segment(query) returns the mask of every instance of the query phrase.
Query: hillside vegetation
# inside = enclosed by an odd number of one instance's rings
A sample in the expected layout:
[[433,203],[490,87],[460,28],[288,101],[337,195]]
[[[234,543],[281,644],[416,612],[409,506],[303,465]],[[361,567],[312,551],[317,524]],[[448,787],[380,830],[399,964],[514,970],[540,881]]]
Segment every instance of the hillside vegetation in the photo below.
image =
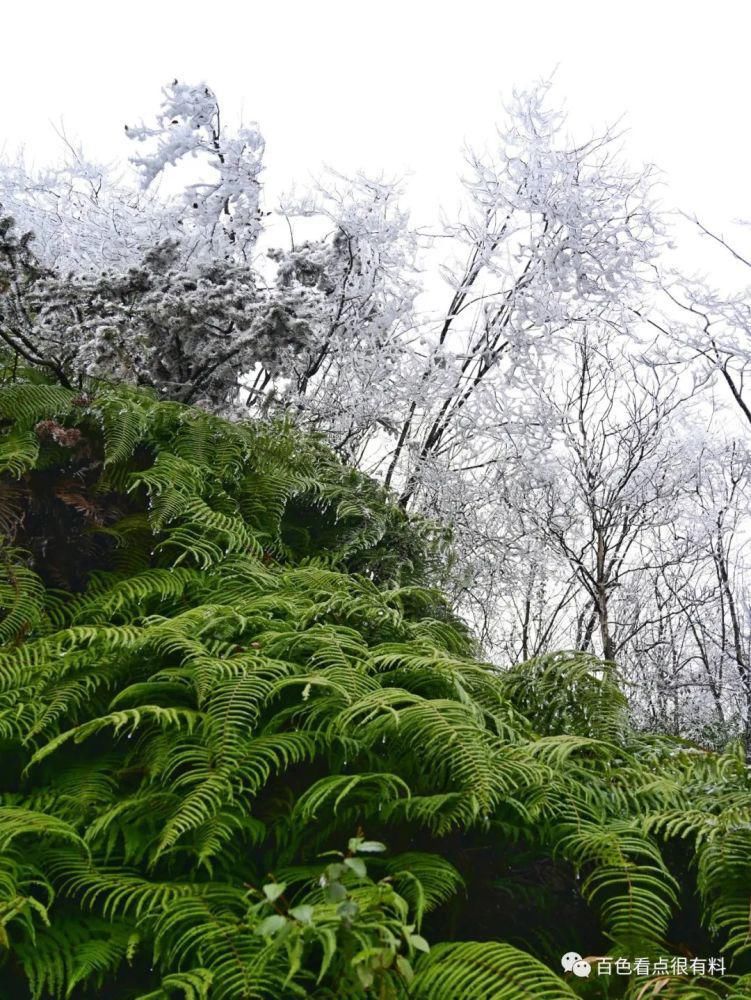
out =
[[[435,526],[405,513],[379,485],[341,463],[322,443],[283,424],[237,424],[139,390],[92,384],[85,395],[19,371],[0,388],[0,644],[0,976],[2,997],[221,1000],[306,997],[453,1000],[592,997],[751,997],[749,910],[751,894],[751,784],[740,746],[719,756],[683,741],[633,732],[613,668],[584,654],[555,654],[502,671],[477,661],[471,637],[429,583],[445,537]],[[561,973],[560,956],[571,949],[590,956],[724,956],[729,975],[571,977]]]

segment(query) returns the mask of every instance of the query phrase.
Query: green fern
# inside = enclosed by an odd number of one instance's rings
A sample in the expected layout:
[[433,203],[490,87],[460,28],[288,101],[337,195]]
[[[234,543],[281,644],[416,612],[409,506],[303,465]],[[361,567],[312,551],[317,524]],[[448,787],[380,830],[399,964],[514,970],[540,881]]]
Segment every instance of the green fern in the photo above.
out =
[[463,942],[456,944],[442,944],[433,949],[430,955],[421,962],[411,993],[415,1000],[569,1000],[577,995],[573,990],[548,968],[528,955],[506,944],[494,943]]
[[[206,1000],[303,996],[406,999],[638,996],[633,983],[576,982],[560,974],[559,955],[569,949],[632,956],[671,947],[677,927],[688,948],[723,948],[733,967],[718,996],[747,996],[749,875],[749,772],[739,754],[712,755],[676,741],[632,733],[614,667],[575,653],[547,657],[503,671],[474,659],[472,639],[431,585],[430,568],[446,539],[435,527],[408,517],[379,486],[340,464],[321,444],[284,425],[234,424],[145,394],[92,384],[81,397],[22,376],[0,391],[0,474],[6,535],[0,571],[0,735],[5,763],[0,791],[0,971],[13,997],[170,997]],[[665,982],[664,996],[704,996],[708,984],[686,980]],[[367,854],[370,837],[388,844],[388,853]],[[327,861],[320,856],[346,842],[356,845]]]

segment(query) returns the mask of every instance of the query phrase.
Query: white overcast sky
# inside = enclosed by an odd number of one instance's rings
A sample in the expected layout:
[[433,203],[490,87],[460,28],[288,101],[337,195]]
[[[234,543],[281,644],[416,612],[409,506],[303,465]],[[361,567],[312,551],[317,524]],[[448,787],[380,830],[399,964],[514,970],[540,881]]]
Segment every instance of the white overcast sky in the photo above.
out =
[[573,131],[584,135],[623,115],[629,130],[625,143],[633,163],[654,162],[666,172],[666,198],[722,229],[734,216],[751,217],[749,186],[749,37],[751,6],[741,0],[590,2],[507,2],[395,0],[303,2],[128,0],[7,3],[0,16],[2,107],[0,146],[10,153],[21,144],[38,165],[55,157],[59,144],[51,125],[63,120],[68,134],[79,137],[91,156],[108,159],[128,155],[122,124],[151,116],[158,104],[160,86],[173,78],[207,82],[219,96],[226,120],[257,120],[267,140],[265,183],[271,197],[329,164],[344,172],[358,169],[410,175],[409,199],[418,222],[424,223],[455,200],[463,144],[490,145],[505,95],[555,71],[555,91],[568,110]]

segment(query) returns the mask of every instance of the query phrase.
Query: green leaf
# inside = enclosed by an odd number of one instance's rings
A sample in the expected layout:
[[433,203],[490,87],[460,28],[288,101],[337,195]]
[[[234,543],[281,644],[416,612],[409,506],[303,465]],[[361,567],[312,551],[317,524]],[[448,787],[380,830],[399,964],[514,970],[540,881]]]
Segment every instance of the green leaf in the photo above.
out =
[[360,878],[365,878],[367,875],[367,869],[365,864],[361,859],[352,857],[354,858],[347,858],[344,863],[348,867]]
[[347,900],[342,902],[337,909],[337,913],[344,921],[351,922],[355,920],[359,913],[360,909],[357,903],[353,900]]
[[332,902],[339,902],[347,897],[347,890],[340,882],[332,882],[326,886],[325,891],[327,898]]
[[373,985],[374,979],[374,973],[366,964],[358,964],[356,967],[356,973],[364,989],[368,990]]
[[386,845],[380,842],[374,841],[366,841],[359,842],[357,849],[357,853],[378,853],[386,851]]
[[323,956],[321,967],[316,982],[320,983],[328,971],[337,949],[337,939],[334,930],[330,928],[321,928],[317,933],[322,946]]
[[286,889],[286,883],[271,883],[263,886],[263,891],[268,901],[273,902],[279,898],[283,894]]
[[420,935],[414,934],[409,934],[409,941],[413,948],[426,953],[430,951],[430,946],[426,939]]
[[288,915],[299,922],[307,924],[311,923],[314,913],[314,906],[306,904],[302,904],[289,910]]
[[291,941],[288,937],[287,944],[287,952],[289,968],[285,982],[288,986],[300,970],[302,964],[303,952],[303,938],[299,935],[295,935]]
[[258,926],[255,930],[255,933],[260,936],[269,937],[273,936],[279,932],[286,925],[287,921],[286,916],[279,914],[274,914],[265,918]]
[[405,979],[407,983],[411,983],[414,977],[414,971],[408,959],[401,955],[396,955],[396,967],[401,976]]

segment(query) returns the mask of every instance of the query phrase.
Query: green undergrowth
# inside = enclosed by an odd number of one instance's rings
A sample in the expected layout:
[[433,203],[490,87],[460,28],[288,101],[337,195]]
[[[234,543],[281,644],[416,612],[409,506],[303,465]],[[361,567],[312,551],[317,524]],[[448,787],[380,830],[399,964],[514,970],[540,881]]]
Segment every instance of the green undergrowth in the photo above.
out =
[[[11,998],[366,998],[453,1000],[590,997],[750,997],[751,804],[749,774],[739,750],[716,755],[684,742],[631,732],[614,668],[581,654],[562,653],[504,670],[477,661],[471,637],[430,582],[447,543],[444,531],[405,512],[374,482],[342,464],[322,443],[284,424],[237,424],[133,390],[94,385],[81,395],[26,373],[0,387],[0,741],[0,996]],[[574,949],[584,956],[724,956],[727,976],[563,976],[559,956]]]

